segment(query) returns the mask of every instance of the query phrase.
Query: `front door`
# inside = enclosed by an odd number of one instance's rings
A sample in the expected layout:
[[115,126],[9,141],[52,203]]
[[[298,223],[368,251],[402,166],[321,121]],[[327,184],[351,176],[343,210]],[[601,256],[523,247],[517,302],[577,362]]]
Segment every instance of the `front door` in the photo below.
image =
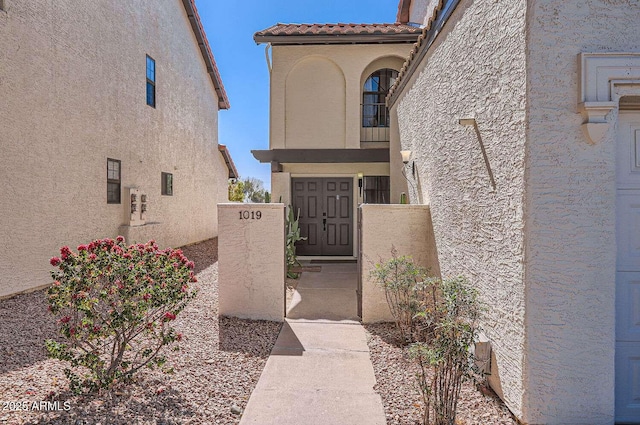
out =
[[301,231],[301,236],[308,238],[296,244],[297,255],[310,256],[318,255],[327,256],[340,256],[353,255],[353,242],[352,227],[353,223],[352,204],[353,200],[352,185],[353,180],[349,178],[292,178],[292,195],[294,214],[299,214],[299,223]]
[[617,139],[617,236],[616,311],[616,332],[615,385],[616,423],[640,424],[640,112],[621,112],[619,118],[619,129]]

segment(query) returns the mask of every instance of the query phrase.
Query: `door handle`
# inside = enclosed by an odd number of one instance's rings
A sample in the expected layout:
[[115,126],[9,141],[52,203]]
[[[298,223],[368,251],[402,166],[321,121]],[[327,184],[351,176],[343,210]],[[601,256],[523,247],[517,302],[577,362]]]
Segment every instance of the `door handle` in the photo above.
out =
[[327,232],[325,231],[327,230],[326,227],[327,219],[325,218],[323,218],[323,231]]

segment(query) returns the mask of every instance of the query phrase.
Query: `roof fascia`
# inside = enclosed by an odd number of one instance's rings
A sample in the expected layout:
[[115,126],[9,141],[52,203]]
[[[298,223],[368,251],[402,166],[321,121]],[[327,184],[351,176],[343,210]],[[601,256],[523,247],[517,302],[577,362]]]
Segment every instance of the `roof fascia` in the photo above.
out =
[[195,0],[182,0],[186,12],[199,47],[218,98],[218,107],[221,109],[230,109],[230,104],[218,69],[205,33],[195,4]]
[[273,45],[287,45],[302,44],[306,45],[315,44],[388,44],[415,43],[420,34],[384,34],[362,35],[297,35],[293,36],[289,35],[284,36],[260,35],[255,35],[254,39],[257,44],[266,43],[270,43]]
[[222,155],[224,159],[229,172],[227,177],[230,179],[235,179],[239,178],[239,174],[233,161],[229,151],[226,145],[219,144],[218,146],[219,150]]

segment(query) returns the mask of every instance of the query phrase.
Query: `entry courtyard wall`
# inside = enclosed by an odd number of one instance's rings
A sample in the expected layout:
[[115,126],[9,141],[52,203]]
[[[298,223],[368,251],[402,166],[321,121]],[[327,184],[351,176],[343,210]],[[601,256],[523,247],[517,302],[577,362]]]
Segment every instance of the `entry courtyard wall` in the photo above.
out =
[[219,315],[258,320],[283,321],[285,312],[285,276],[286,272],[285,251],[285,207],[283,203],[271,204],[252,204],[231,203],[218,205],[219,237],[218,251],[219,263]]
[[391,251],[395,248],[399,256],[406,255],[411,256],[416,264],[430,269],[432,274],[438,276],[440,272],[437,257],[437,251],[432,228],[430,210],[427,205],[375,204],[364,204],[359,207],[361,218],[361,254],[359,258],[362,287],[362,323],[388,322],[394,320],[389,309],[383,289],[376,284],[370,275],[376,264],[388,260],[392,257]]

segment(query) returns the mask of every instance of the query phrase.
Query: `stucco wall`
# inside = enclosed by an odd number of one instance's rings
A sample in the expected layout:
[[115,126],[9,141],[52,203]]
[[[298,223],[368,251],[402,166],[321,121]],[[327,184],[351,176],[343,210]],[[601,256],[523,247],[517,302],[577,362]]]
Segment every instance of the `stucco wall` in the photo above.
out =
[[419,23],[425,26],[433,16],[436,9],[441,2],[441,0],[421,0],[419,1],[412,1],[410,8],[410,22]]
[[[399,120],[401,147],[412,151],[416,166],[416,178],[410,178],[411,203],[429,202],[442,275],[465,275],[480,290],[480,299],[489,307],[481,324],[492,344],[496,359],[490,379],[509,407],[519,417],[523,417],[525,342],[524,234],[523,199],[524,186],[526,85],[525,60],[525,0],[505,0],[498,3],[491,1],[462,1],[440,35],[394,108]],[[459,125],[458,119],[469,117],[476,118],[497,185],[496,190],[492,189],[478,140],[473,128]]]
[[[370,276],[371,271],[375,268],[375,264],[389,260],[392,256],[391,250],[395,248],[398,256],[406,255],[411,256],[416,264],[429,269],[431,275],[438,276],[440,272],[429,207],[425,205],[383,205],[365,204],[360,206],[361,218],[362,258],[360,258],[361,268],[362,294],[362,322],[367,323],[394,321],[387,303],[384,291]],[[392,221],[394,226],[388,226]]]
[[[600,144],[589,145],[580,128],[582,121],[576,107],[579,80],[577,54],[581,52],[620,51],[638,51],[640,44],[640,6],[637,1],[619,0],[529,0],[528,15],[527,94],[528,98],[526,199],[527,235],[526,249],[527,279],[526,299],[528,368],[526,378],[529,391],[528,416],[533,423],[613,423],[614,406],[615,270],[616,258],[615,229],[615,131],[610,131]],[[615,124],[616,110],[607,119]]]
[[[109,2],[101,0],[83,3],[82,8],[74,1],[10,1],[0,16],[0,114],[2,118],[0,169],[3,183],[0,188],[0,296],[48,283],[49,260],[62,244],[76,245],[98,237],[115,237],[124,220],[125,187],[136,186],[149,195],[147,222],[160,222],[154,235],[160,244],[176,246],[209,238],[217,235],[216,204],[227,197],[227,170],[217,147],[217,98],[182,3],[178,0]],[[122,160],[122,205],[109,205],[106,201],[106,158]],[[155,59],[157,108],[147,107],[145,99],[145,58],[147,54]],[[161,172],[174,173],[174,196],[161,196]]]
[[285,205],[280,203],[266,204],[234,204],[218,204],[220,233],[219,237],[219,315],[261,320],[283,321],[285,312],[285,276],[286,272],[285,249]]
[[412,44],[373,44],[371,45],[322,45],[276,46],[272,48],[273,69],[271,74],[270,135],[270,148],[360,148],[361,109],[363,76],[369,65],[375,62],[382,68],[389,66],[399,70],[403,60],[411,50]]

